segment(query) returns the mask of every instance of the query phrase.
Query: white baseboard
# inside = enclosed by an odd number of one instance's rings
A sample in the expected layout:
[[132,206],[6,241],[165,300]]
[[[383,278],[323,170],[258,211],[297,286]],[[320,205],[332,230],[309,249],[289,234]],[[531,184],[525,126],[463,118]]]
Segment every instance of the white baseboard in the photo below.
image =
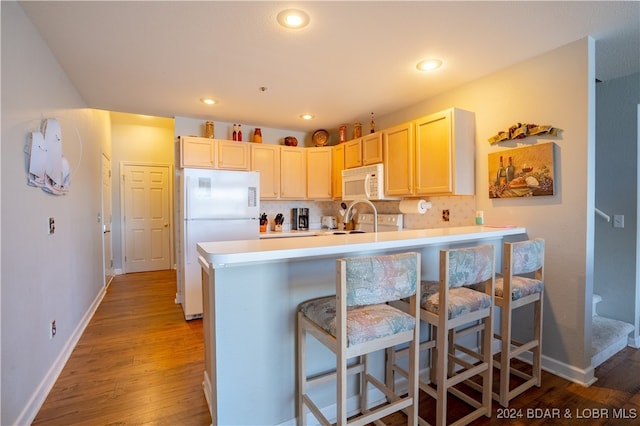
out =
[[102,288],[67,341],[56,359],[20,414],[14,424],[21,425],[31,424],[34,420],[47,397],[50,392],[76,346],[79,340],[94,314],[100,304],[106,293],[106,286]]
[[123,274],[123,270],[121,268],[118,268],[114,269],[114,274],[117,275],[121,275]]
[[569,381],[585,386],[590,386],[598,380],[594,375],[594,369],[592,366],[582,369],[562,362],[543,355],[542,358],[542,369],[548,372],[563,378]]
[[[591,366],[585,369],[583,369],[567,364],[550,357],[543,355],[541,361],[543,370],[572,382],[588,387],[598,380],[594,376],[594,368]],[[517,358],[529,363],[532,363],[532,358],[531,353],[526,352]]]
[[636,335],[637,336],[630,336],[628,339],[628,346],[632,347],[637,349],[640,348],[640,336]]
[[205,371],[203,375],[204,377],[202,385],[205,396],[206,402],[207,400],[207,405],[211,416],[213,419],[212,400],[212,386],[210,380]]

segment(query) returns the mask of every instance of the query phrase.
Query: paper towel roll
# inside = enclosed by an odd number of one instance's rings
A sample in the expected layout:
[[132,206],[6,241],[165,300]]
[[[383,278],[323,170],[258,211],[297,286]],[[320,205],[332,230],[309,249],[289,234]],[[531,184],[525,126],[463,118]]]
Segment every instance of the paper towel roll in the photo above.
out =
[[417,200],[404,200],[400,201],[399,205],[399,209],[401,213],[408,214],[424,214],[428,209],[432,207],[431,203],[421,199]]

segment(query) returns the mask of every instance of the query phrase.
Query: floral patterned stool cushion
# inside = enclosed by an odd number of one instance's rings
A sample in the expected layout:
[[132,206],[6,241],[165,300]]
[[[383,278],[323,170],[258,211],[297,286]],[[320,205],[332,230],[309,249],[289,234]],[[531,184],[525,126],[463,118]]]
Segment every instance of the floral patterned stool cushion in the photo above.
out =
[[[359,344],[379,338],[415,329],[415,320],[412,316],[386,304],[376,304],[378,305],[356,306],[348,308],[347,315],[347,337],[349,346]],[[301,312],[309,319],[333,336],[336,337],[336,296],[329,296],[304,302],[300,307]]]
[[[452,319],[465,314],[490,307],[492,303],[491,297],[482,291],[476,290],[464,286],[449,288],[449,295],[448,318]],[[439,314],[440,310],[439,301],[439,282],[431,281],[421,281],[421,308],[426,310],[435,314]]]
[[[536,279],[519,276],[513,276],[511,282],[511,286],[512,300],[517,300],[532,294],[543,292],[544,285],[542,281]],[[502,275],[496,273],[495,286],[495,295],[498,297],[503,297],[503,291],[504,283]]]

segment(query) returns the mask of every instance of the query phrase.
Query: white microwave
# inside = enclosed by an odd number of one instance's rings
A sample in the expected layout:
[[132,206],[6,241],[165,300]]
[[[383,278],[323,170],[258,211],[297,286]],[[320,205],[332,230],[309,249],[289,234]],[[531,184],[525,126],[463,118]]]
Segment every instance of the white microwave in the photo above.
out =
[[349,200],[365,199],[369,200],[389,200],[400,199],[393,197],[386,197],[384,190],[384,167],[382,163],[377,164],[342,170],[342,200]]

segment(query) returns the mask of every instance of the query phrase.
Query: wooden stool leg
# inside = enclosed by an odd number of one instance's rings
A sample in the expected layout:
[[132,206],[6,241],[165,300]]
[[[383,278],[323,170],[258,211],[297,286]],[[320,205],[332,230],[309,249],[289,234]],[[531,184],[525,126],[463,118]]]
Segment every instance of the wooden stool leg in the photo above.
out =
[[[436,346],[432,348],[429,358],[430,378],[431,383],[437,384],[437,377],[436,377],[438,357],[438,346],[436,343]],[[438,328],[430,324],[430,338],[432,338],[433,334],[437,332]],[[437,334],[436,337],[437,339]]]
[[[448,352],[450,356],[450,360],[455,359],[455,348],[456,330],[453,328],[449,330],[449,339]],[[451,377],[455,374],[456,362],[448,362],[448,369],[447,367],[448,376]]]
[[396,354],[395,348],[391,347],[386,349],[385,382],[386,386],[393,391],[395,391],[395,380],[394,367],[396,362],[396,358],[395,354]]
[[493,339],[493,326],[492,322],[493,314],[493,310],[491,315],[483,320],[484,326],[481,332],[482,338],[481,350],[483,357],[483,362],[486,363],[487,367],[482,376],[483,384],[482,397],[483,405],[486,410],[485,416],[490,418],[492,414],[493,378],[493,369],[492,365],[493,351],[492,347]]
[[297,408],[298,412],[297,417],[299,426],[306,426],[306,412],[303,399],[306,392],[306,366],[305,357],[306,335],[301,325],[301,315],[299,312],[298,317],[297,337],[298,341],[297,362],[297,376],[298,388],[297,397],[298,395]]
[[500,378],[499,403],[504,407],[508,407],[509,399],[511,358],[511,322],[512,312],[509,306],[502,307],[501,332],[501,343],[500,366]]
[[363,370],[360,376],[360,408],[363,413],[368,411],[369,407],[368,400],[368,390],[369,358],[369,353],[359,357],[359,362],[363,363]]
[[437,334],[437,362],[436,371],[437,393],[436,426],[446,426],[447,406],[447,384],[448,356],[448,348],[449,344],[448,339],[448,333],[444,327],[438,327]]
[[343,350],[341,348],[336,355],[337,357],[337,426],[342,426],[347,424],[347,408],[346,404],[347,394],[347,360]]
[[535,385],[540,388],[541,384],[541,356],[542,332],[543,310],[543,294],[540,294],[540,299],[534,303],[535,312],[534,317],[534,339],[536,339],[538,343],[533,352],[533,368],[532,375],[537,378]]

